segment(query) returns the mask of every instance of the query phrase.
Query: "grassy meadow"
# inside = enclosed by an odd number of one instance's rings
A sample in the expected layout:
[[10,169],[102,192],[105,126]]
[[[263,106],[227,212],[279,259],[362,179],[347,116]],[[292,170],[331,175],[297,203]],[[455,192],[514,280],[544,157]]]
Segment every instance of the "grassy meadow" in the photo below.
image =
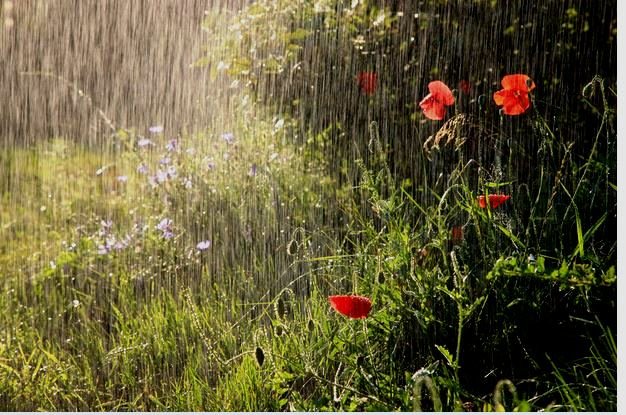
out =
[[[379,79],[378,89],[363,87],[348,62],[345,78],[326,77],[316,69],[334,36],[352,48],[354,32],[370,26],[365,42],[410,52],[400,46],[392,11],[363,1],[342,21],[325,2],[263,0],[226,15],[206,13],[204,26],[213,43],[194,67],[208,67],[210,83],[220,90],[202,129],[173,129],[159,123],[121,127],[113,116],[99,141],[47,135],[26,145],[5,145],[0,152],[0,410],[9,411],[503,411],[615,411],[617,406],[616,285],[616,92],[611,76],[590,76],[569,96],[571,115],[546,103],[556,84],[548,78],[531,92],[529,108],[515,118],[498,110],[491,97],[501,78],[473,83],[472,88],[494,87],[486,98],[463,96],[460,88],[452,88],[459,106],[439,122],[426,119],[412,97],[406,108],[401,96],[407,85]],[[373,307],[366,319],[350,319],[330,308],[328,295],[357,294],[370,298]],[[427,81],[445,75],[430,68],[418,94],[425,95]],[[345,82],[346,97],[331,94],[335,83]],[[88,109],[103,119],[106,113],[90,101]],[[500,205],[488,202],[493,195],[509,195]]]

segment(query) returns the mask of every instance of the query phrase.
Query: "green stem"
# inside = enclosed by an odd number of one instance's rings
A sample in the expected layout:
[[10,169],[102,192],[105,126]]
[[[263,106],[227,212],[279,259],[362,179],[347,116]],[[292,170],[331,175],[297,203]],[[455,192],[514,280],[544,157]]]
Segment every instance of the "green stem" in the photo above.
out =
[[464,319],[462,309],[462,307],[459,303],[459,318],[457,332],[457,340],[455,356],[455,362],[454,371],[455,379],[458,385],[460,382],[459,377],[460,355],[462,336],[462,331],[464,324]]

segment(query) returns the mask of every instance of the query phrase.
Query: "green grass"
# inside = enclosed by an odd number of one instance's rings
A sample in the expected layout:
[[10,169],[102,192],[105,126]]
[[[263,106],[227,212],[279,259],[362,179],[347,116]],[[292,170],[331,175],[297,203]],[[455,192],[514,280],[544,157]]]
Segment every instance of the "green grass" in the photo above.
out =
[[[250,352],[268,341],[274,296],[290,287],[292,295],[287,302],[291,318],[300,313],[300,300],[309,288],[316,265],[303,258],[331,256],[326,240],[338,231],[316,222],[324,199],[336,198],[342,192],[329,177],[321,175],[321,166],[305,161],[302,151],[281,144],[282,129],[273,121],[257,120],[253,126],[242,121],[233,131],[236,140],[231,145],[220,137],[224,131],[214,130],[179,140],[180,150],[168,153],[178,177],[152,187],[147,177],[155,173],[162,158],[168,155],[163,137],[153,137],[156,149],[137,148],[138,137],[134,131],[119,131],[115,140],[120,143],[104,153],[86,150],[58,137],[35,148],[5,150],[2,197],[2,237],[5,242],[0,259],[3,294],[1,302],[0,399],[3,409],[54,410],[262,409],[280,406],[267,384],[268,370],[258,371]],[[118,239],[131,234],[131,242],[123,249],[102,255],[97,251],[106,241],[102,221],[112,221],[110,233]],[[154,227],[164,216],[173,220],[175,237],[166,241]],[[212,246],[202,253],[195,248],[197,241],[212,239]],[[142,161],[151,168],[147,176],[135,171]],[[191,188],[184,187],[184,178],[191,179]],[[250,387],[249,395],[240,391],[243,386]],[[122,175],[128,176],[125,183],[116,179]]]
[[[415,183],[391,171],[388,137],[381,137],[378,121],[367,124],[367,145],[357,149],[358,160],[330,159],[337,139],[364,140],[348,136],[349,127],[336,123],[323,130],[303,132],[301,121],[259,106],[245,88],[232,114],[217,114],[204,131],[179,137],[176,149],[166,149],[171,134],[151,135],[142,129],[120,129],[100,148],[86,148],[59,137],[28,148],[3,148],[0,157],[0,410],[264,411],[449,410],[616,410],[615,243],[607,229],[616,211],[616,186],[609,181],[615,172],[612,94],[599,77],[588,84],[602,96],[590,105],[598,130],[583,154],[573,152],[574,142],[555,133],[559,122],[549,123],[534,110],[518,126],[528,140],[537,141],[537,164],[529,178],[490,169],[464,159],[460,130],[476,126],[441,127],[455,147],[430,148],[432,157],[450,151],[459,158],[434,180]],[[374,309],[366,320],[351,320],[331,311],[328,294],[354,293],[371,297]],[[512,199],[499,209],[480,209],[476,196],[504,192]],[[305,34],[278,26],[276,42],[294,42],[290,57]],[[420,168],[426,173],[442,167],[419,153]],[[170,218],[172,237],[167,239],[157,225]],[[500,119],[499,140],[507,136],[504,117]],[[208,250],[197,250],[197,242],[212,240]],[[262,18],[249,23],[262,33]],[[143,137],[149,137],[155,145],[140,147]],[[230,72],[249,72],[243,63]],[[471,120],[458,113],[455,123]],[[231,131],[233,143],[221,136]]]
[[[502,254],[524,246],[505,214],[478,208],[461,171],[434,206],[420,205],[380,164],[360,166],[362,181],[355,189],[339,189],[304,152],[281,144],[272,122],[257,121],[255,130],[235,129],[236,144],[228,144],[214,131],[180,139],[181,151],[170,155],[180,175],[154,188],[135,168],[142,161],[153,168],[167,152],[157,136],[155,150],[138,149],[133,131],[117,136],[128,148],[103,156],[56,138],[36,148],[8,150],[2,157],[11,160],[4,179],[2,236],[6,243],[0,263],[3,281],[0,353],[0,406],[9,410],[399,410],[436,408],[453,409],[471,405],[485,410],[540,407],[565,405],[568,409],[614,409],[614,390],[600,386],[615,373],[615,360],[606,360],[606,350],[594,347],[570,377],[557,362],[532,374],[547,385],[541,392],[522,388],[509,403],[494,400],[466,384],[492,368],[505,375],[506,363],[484,359],[487,348],[499,359],[516,348],[506,344],[506,333],[518,330],[513,313],[532,316],[556,305],[540,302],[548,291],[574,314],[604,286],[615,284],[610,270],[601,277],[577,263],[550,268],[551,260],[539,256],[531,263]],[[351,322],[328,309],[327,293],[355,292],[371,297],[375,305],[371,318]],[[123,236],[139,223],[145,226],[125,249],[99,255],[101,220],[113,220],[112,233]],[[349,227],[328,227],[317,214],[332,197]],[[448,223],[459,214],[466,215],[464,242],[452,241]],[[154,227],[164,217],[173,218],[175,237],[166,241]],[[467,371],[474,358],[490,365],[475,374]],[[195,250],[196,242],[210,238],[214,244],[205,253]],[[580,380],[585,370],[592,374],[592,386]],[[115,174],[95,175],[104,164]],[[522,288],[514,282],[525,277],[533,282]],[[183,186],[180,177],[191,177],[192,188]],[[482,392],[495,388],[497,381],[483,384]],[[468,259],[477,252],[485,253],[480,262]],[[118,183],[116,176],[128,174],[128,182]],[[256,175],[249,175],[252,163],[257,163]],[[610,330],[603,337],[614,346]]]

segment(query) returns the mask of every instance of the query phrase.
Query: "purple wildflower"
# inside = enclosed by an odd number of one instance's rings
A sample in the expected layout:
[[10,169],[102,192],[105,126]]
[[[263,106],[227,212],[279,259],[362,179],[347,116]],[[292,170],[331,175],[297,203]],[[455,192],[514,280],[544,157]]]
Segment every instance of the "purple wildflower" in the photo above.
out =
[[98,235],[102,237],[109,235],[110,232],[113,224],[111,220],[101,220],[100,224],[101,226],[98,232]]
[[156,175],[156,180],[158,184],[165,182],[168,178],[168,173],[164,171],[160,170],[157,170]]
[[168,173],[165,171],[161,170],[157,170],[156,174],[154,175],[149,176],[148,181],[152,188],[154,188],[168,180]]
[[159,162],[162,165],[167,165],[171,163],[171,158],[166,156],[160,159]]
[[167,167],[167,174],[170,179],[173,179],[177,177],[177,170],[175,166],[171,165]]
[[115,240],[115,241],[112,246],[114,250],[120,251],[127,248],[129,245],[131,241],[131,239],[130,235],[126,235],[126,237],[122,239]]
[[149,132],[153,134],[158,134],[163,132],[164,131],[164,127],[160,125],[156,125],[158,126],[152,126],[148,128]]
[[167,218],[163,218],[156,226],[156,229],[162,232],[162,237],[166,239],[170,239],[174,237],[174,234],[172,228],[172,220]]
[[212,170],[215,169],[216,165],[216,163],[212,161],[208,161],[206,165],[206,166],[208,170]]
[[121,175],[117,177],[117,181],[121,183],[126,183],[128,181],[128,177],[125,175]]
[[202,251],[203,251],[211,247],[212,243],[212,241],[210,240],[200,241],[196,246],[197,250]]
[[188,177],[187,177],[183,179],[183,184],[186,189],[191,189],[192,187],[192,182],[190,178]]
[[143,148],[154,145],[154,143],[152,140],[145,138],[141,138],[137,143],[138,147]]
[[[110,253],[114,250],[119,251],[126,249],[129,245],[131,241],[130,235],[126,235],[123,239],[120,239],[114,235],[109,233],[109,229],[104,230],[102,228],[99,233],[99,236],[103,237],[104,241],[97,246],[97,253],[100,255],[106,255]],[[103,220],[103,225],[106,224]]]
[[226,132],[221,135],[221,138],[227,142],[228,144],[232,144],[234,141],[234,134],[231,132]]
[[116,237],[113,235],[111,235],[107,237],[105,241],[105,246],[110,249],[112,247],[116,244]]
[[177,150],[178,148],[178,141],[177,139],[173,139],[169,141],[166,146],[167,151],[172,152]]
[[251,166],[250,170],[248,174],[249,176],[254,177],[256,176],[257,172],[257,166],[254,162]]
[[148,169],[147,165],[143,162],[141,162],[136,169],[137,173],[142,174],[146,174],[148,173]]

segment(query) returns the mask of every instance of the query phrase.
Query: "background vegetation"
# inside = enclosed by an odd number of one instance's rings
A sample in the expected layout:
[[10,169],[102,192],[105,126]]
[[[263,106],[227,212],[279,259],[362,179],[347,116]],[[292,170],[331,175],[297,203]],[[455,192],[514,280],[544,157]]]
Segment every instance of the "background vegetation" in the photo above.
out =
[[[34,12],[3,4],[2,19],[16,19],[1,36],[4,55],[12,57],[12,76],[30,84],[54,81],[53,96],[75,95],[72,107],[60,99],[46,104],[53,113],[38,134],[28,123],[39,103],[23,84],[10,86],[15,106],[1,118],[0,223],[0,408],[7,410],[532,410],[616,410],[616,256],[615,5],[610,2],[435,1],[405,2],[258,0],[235,12],[217,7],[208,11],[195,44],[206,42],[205,53],[184,48],[194,22],[169,7],[176,19],[160,21],[173,41],[150,42],[149,32],[96,31],[98,17],[153,20],[151,7],[101,9],[88,2],[76,11],[81,21],[59,45],[75,45],[76,59],[89,56],[79,50],[94,43],[106,58],[115,37],[131,43],[145,35],[146,45],[155,45],[146,64],[171,67],[176,60],[158,61],[173,50],[195,63],[178,74],[115,61],[133,82],[145,70],[155,80],[155,96],[139,89],[123,91],[93,63],[75,69],[66,54],[50,53],[55,65],[20,61],[15,46],[30,26],[41,40],[43,24],[62,10],[49,5]],[[491,97],[507,73],[528,73],[537,85],[530,110],[517,118],[500,114]],[[455,88],[456,104],[443,122],[425,120],[417,104],[434,78],[454,87],[464,79],[470,90]],[[373,310],[366,320],[348,320],[329,309],[328,294],[356,293],[372,298]],[[512,196],[498,209],[481,209],[476,196],[495,193]],[[361,71],[377,72],[376,93],[365,95],[356,82]],[[58,114],[77,107],[76,121]],[[108,34],[92,43],[93,33]]]

